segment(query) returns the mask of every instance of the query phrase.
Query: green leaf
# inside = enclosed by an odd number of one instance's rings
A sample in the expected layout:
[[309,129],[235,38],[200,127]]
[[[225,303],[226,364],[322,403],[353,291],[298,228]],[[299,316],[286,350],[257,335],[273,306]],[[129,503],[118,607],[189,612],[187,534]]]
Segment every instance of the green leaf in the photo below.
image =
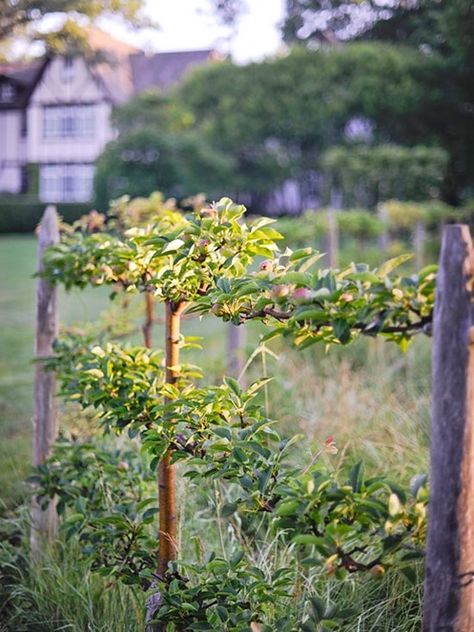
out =
[[281,504],[277,506],[276,513],[278,516],[285,517],[292,515],[297,512],[300,506],[300,502],[297,500],[289,500],[291,501],[286,501]]
[[222,506],[220,512],[222,517],[228,517],[235,513],[237,510],[238,506],[235,502],[233,503],[227,503]]
[[415,585],[417,584],[417,575],[415,570],[411,567],[400,567],[400,572],[410,584]]
[[351,336],[351,328],[348,322],[344,319],[335,319],[332,323],[333,330],[336,337],[342,344],[346,344],[350,340]]
[[185,242],[181,239],[173,239],[173,240],[166,244],[166,246],[159,252],[154,255],[156,257],[162,256],[163,255],[170,254],[175,252],[184,245]]
[[230,390],[231,389],[239,398],[242,392],[242,391],[238,382],[235,378],[228,376],[227,375],[224,379],[224,383],[229,386]]
[[361,489],[363,481],[363,463],[360,461],[352,467],[349,473],[349,481],[354,492],[358,493]]
[[309,599],[312,608],[313,614],[313,620],[319,623],[323,619],[326,609],[326,604],[324,600],[317,596],[314,596]]
[[390,259],[383,264],[378,268],[377,273],[379,277],[383,278],[389,274],[395,269],[407,261],[413,258],[413,254],[403,254],[396,257]]

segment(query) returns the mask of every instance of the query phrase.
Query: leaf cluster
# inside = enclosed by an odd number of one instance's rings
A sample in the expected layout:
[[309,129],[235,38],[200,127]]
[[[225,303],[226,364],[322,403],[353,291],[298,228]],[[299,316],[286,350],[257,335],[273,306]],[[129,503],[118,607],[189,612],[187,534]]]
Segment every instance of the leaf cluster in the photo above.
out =
[[150,291],[161,299],[178,303],[192,301],[214,286],[217,279],[243,275],[257,256],[271,256],[277,249],[275,240],[281,238],[280,234],[268,225],[272,220],[263,219],[250,226],[240,221],[246,208],[235,204],[227,198],[222,198],[219,202],[185,216],[165,208],[152,217],[150,224],[143,227],[129,228],[123,236],[103,231],[89,234],[79,230],[73,230],[67,233],[60,244],[49,249],[44,260],[44,275],[54,282],[61,281],[66,287],[107,284],[120,286],[129,291]]
[[223,279],[218,282],[215,290],[197,301],[196,310],[202,312],[210,310],[225,320],[240,324],[252,319],[266,321],[273,328],[263,339],[268,340],[278,335],[284,335],[291,339],[297,347],[304,348],[317,342],[347,344],[361,335],[375,336],[381,335],[400,344],[404,349],[412,336],[421,331],[429,332],[434,301],[436,266],[429,266],[416,275],[393,277],[390,272],[411,257],[404,255],[388,261],[378,268],[371,270],[367,264],[353,264],[342,270],[317,269],[311,273],[310,267],[320,255],[308,248],[294,251],[289,250],[261,264],[259,272],[237,279]]
[[127,584],[140,584],[146,586],[153,580],[154,544],[154,534],[151,526],[158,510],[152,492],[155,478],[147,463],[132,447],[119,449],[106,444],[83,443],[62,439],[56,445],[53,454],[47,463],[38,467],[35,473],[29,480],[36,485],[37,498],[43,508],[55,499],[57,512],[65,517],[60,527],[66,538],[77,537],[84,558],[90,560],[92,570],[114,581],[118,579]]

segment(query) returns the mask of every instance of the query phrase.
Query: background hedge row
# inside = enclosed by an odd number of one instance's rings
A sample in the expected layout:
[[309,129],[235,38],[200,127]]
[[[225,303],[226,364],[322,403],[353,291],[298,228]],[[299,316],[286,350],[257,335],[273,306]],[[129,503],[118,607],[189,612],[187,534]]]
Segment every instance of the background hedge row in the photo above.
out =
[[[11,199],[6,200],[0,200],[0,234],[11,233],[30,233],[34,231],[40,220],[46,206],[45,204],[40,202],[36,199],[32,200],[24,199],[21,200]],[[60,203],[56,205],[59,215],[66,221],[70,223],[91,210],[91,205],[82,203]]]

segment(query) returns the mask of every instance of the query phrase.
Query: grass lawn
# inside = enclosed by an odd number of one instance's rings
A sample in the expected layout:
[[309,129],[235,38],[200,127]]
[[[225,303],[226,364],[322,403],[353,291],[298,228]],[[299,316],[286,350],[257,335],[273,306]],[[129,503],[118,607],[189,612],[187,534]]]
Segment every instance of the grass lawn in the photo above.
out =
[[[0,265],[2,272],[0,279],[0,316],[2,325],[0,329],[0,431],[2,435],[0,446],[0,502],[17,496],[21,489],[21,482],[27,473],[31,457],[31,438],[32,416],[34,332],[35,328],[35,281],[32,277],[36,266],[36,239],[32,236],[0,236]],[[62,293],[60,297],[61,322],[69,323],[86,320],[94,321],[107,304],[106,292],[101,291],[95,292],[74,292],[68,295]]]

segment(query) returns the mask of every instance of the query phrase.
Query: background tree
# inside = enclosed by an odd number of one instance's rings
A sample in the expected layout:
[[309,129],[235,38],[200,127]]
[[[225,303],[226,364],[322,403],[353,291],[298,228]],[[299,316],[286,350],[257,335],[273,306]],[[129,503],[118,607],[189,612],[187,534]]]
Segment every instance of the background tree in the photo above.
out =
[[297,48],[284,57],[242,67],[226,63],[196,71],[177,93],[177,99],[186,103],[195,119],[196,125],[211,144],[223,152],[231,154],[237,164],[236,172],[228,185],[228,190],[249,194],[246,198],[253,208],[261,209],[270,193],[288,179],[297,180],[302,191],[311,195],[322,196],[320,178],[322,153],[330,147],[347,143],[349,129],[354,119],[367,123],[369,145],[390,142],[404,145],[431,141],[432,134],[425,121],[438,105],[440,96],[437,90],[427,86],[437,75],[442,61],[435,55],[427,57],[414,49],[377,43],[360,43],[318,51]]
[[[67,17],[72,18],[76,21],[78,17],[87,18],[92,21],[104,16],[118,17],[137,27],[152,25],[151,21],[143,15],[144,0],[3,0],[0,5],[0,42],[5,53],[9,48],[9,44],[13,37],[23,36],[32,39],[43,39],[44,35],[39,32],[36,27],[41,19],[48,16],[62,14]],[[73,40],[76,42],[80,40],[81,27],[77,25]],[[62,35],[67,34],[70,29],[66,29]]]
[[474,110],[470,105],[474,100],[474,6],[470,0],[451,0],[445,3],[434,0],[396,1],[389,7],[380,0],[372,0],[362,3],[351,0],[287,0],[286,6],[287,12],[282,28],[283,39],[289,43],[300,43],[313,46],[317,43],[343,41],[358,39],[373,40],[407,45],[429,57],[436,55],[442,61],[436,73],[420,77],[422,82],[429,91],[437,90],[441,98],[437,107],[427,111],[423,120],[427,136],[447,150],[450,157],[444,185],[444,196],[448,202],[457,204],[462,196],[472,195],[474,159],[472,148],[474,144]]
[[114,124],[120,132],[118,140],[111,142],[98,161],[95,182],[96,202],[101,209],[106,208],[109,200],[126,194],[134,196],[148,195],[157,189],[162,190],[169,196],[181,198],[203,191],[213,198],[225,182],[232,179],[232,172],[235,165],[231,155],[211,146],[204,136],[193,128],[194,118],[191,112],[184,107],[181,101],[153,92],[148,92],[138,96],[128,104],[117,109],[114,114]]

